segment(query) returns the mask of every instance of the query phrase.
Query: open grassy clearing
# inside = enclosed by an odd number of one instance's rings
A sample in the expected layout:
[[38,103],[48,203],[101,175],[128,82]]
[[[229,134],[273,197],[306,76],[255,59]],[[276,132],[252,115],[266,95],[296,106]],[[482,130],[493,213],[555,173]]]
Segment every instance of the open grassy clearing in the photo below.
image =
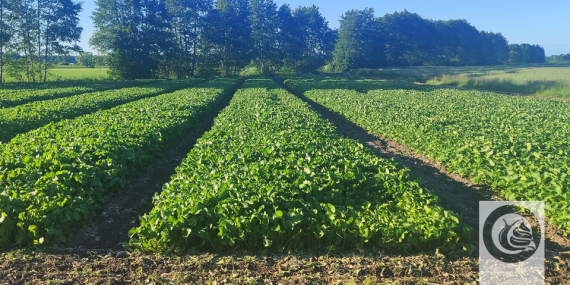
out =
[[351,71],[351,74],[358,75],[391,79],[398,79],[425,83],[435,85],[455,86],[464,88],[527,94],[532,94],[542,97],[565,98],[570,98],[570,67],[528,66],[493,66],[471,67],[467,66],[461,67],[435,66],[419,66],[417,67],[406,67],[375,69],[359,69]]
[[[106,80],[110,79],[108,72],[109,69],[106,67],[86,68],[82,67],[56,67],[48,70],[47,82],[70,81],[78,81],[89,80],[93,81]],[[4,80],[8,83],[15,83],[20,81],[16,78],[10,77],[5,77]]]

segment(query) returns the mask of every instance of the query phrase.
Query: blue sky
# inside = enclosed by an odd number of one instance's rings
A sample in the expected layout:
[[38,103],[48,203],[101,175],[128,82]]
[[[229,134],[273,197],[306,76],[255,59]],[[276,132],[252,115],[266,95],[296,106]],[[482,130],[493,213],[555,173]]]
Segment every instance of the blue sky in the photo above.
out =
[[[546,1],[526,0],[511,1],[497,0],[492,1],[488,0],[469,1],[455,0],[435,0],[431,1],[421,0],[358,0],[354,1],[326,0],[294,0],[287,1],[275,0],[278,6],[287,3],[292,7],[316,5],[320,10],[321,14],[329,21],[329,25],[333,28],[339,27],[338,19],[346,11],[352,9],[374,8],[377,17],[389,13],[406,9],[423,17],[436,20],[465,19],[480,30],[502,33],[510,43],[521,43],[538,44],[545,48],[546,56],[570,53],[570,0],[550,0]],[[93,33],[93,23],[89,17],[95,8],[94,0],[84,0],[83,11],[80,16],[81,24],[84,29],[80,45],[85,51],[92,51],[87,42]]]

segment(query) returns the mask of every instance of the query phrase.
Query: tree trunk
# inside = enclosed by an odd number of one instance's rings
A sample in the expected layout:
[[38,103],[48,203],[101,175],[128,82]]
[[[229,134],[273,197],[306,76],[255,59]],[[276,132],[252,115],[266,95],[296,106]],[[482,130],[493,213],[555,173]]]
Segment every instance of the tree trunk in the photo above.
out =
[[[184,76],[188,76],[189,73],[187,69],[187,64],[189,60],[189,55],[188,39],[186,35],[184,34],[182,36],[181,34],[182,43],[184,47],[183,46],[184,54],[184,66],[182,70],[183,70]],[[186,33],[186,28],[185,30],[183,33]]]
[[191,71],[190,76],[192,79],[195,75],[196,57],[196,52],[197,54],[196,47],[196,42],[194,39],[193,44],[193,49],[192,58]]
[[[33,61],[33,55],[34,57],[31,47],[32,43],[33,44],[31,40],[29,43],[28,49],[25,49],[25,53],[29,63],[27,66],[27,74],[26,74],[28,78],[27,77],[28,82],[36,82],[34,73],[35,71],[35,64]],[[30,36],[28,33],[28,38],[30,38]]]
[[3,65],[4,37],[4,25],[3,20],[4,4],[4,0],[0,0],[0,84],[4,84],[3,77]]
[[47,20],[46,26],[45,41],[45,53],[44,61],[45,59],[44,70],[44,75],[43,82],[46,83],[47,79],[47,73],[48,66],[47,62],[48,56],[49,49],[48,51],[49,41],[49,36],[48,31],[50,23],[49,21],[50,17],[50,14],[48,14],[46,18]]
[[24,54],[25,60],[29,60],[29,64],[26,65],[26,70],[27,82],[35,82],[34,76],[30,77],[30,74],[34,75],[33,74],[34,64],[32,58],[33,54],[31,48],[32,42],[29,29],[24,35],[26,45],[24,48]]
[[37,15],[38,35],[38,61],[38,74],[39,78],[38,79],[38,83],[42,83],[42,77],[41,75],[42,71],[41,48],[41,24],[40,19],[41,21],[40,2],[42,0],[37,0]]
[[[179,31],[177,26],[175,24],[174,26],[174,34],[175,34],[177,38],[177,42],[179,46],[183,46],[184,45],[184,41],[183,36],[181,31]],[[177,79],[182,79],[184,75],[185,70],[184,72],[183,68],[175,67],[174,71],[176,72]]]
[[194,77],[196,61],[197,45],[196,41],[197,29],[197,20],[195,20],[194,23],[194,38],[192,42],[192,60],[190,77],[192,78]]
[[44,75],[43,82],[46,83],[47,77],[47,73],[48,65],[47,67],[48,50],[48,37],[46,32],[45,53],[44,60],[46,61],[44,65]]

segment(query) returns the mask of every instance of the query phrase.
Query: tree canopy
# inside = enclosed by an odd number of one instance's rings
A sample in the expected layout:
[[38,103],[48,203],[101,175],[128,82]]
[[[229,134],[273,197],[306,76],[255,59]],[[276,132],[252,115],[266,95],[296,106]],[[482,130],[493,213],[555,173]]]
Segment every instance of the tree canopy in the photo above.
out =
[[521,45],[509,45],[506,39],[499,33],[480,31],[465,20],[436,21],[424,19],[417,14],[408,12],[407,10],[375,18],[372,9],[347,11],[341,18],[338,37],[333,54],[332,69],[341,72],[354,68],[377,68],[385,66],[453,65],[495,65],[511,63],[531,63],[544,62],[544,50],[538,46],[525,44]]
[[[45,82],[48,75],[47,71],[53,64],[52,59],[57,56],[80,52],[80,48],[77,44],[83,29],[79,25],[79,19],[78,15],[82,8],[81,3],[71,0],[0,0],[0,55],[1,77],[4,78],[4,64],[10,64],[9,72],[11,76],[30,82]],[[18,54],[17,61],[14,57],[4,58],[5,51],[11,54]]]

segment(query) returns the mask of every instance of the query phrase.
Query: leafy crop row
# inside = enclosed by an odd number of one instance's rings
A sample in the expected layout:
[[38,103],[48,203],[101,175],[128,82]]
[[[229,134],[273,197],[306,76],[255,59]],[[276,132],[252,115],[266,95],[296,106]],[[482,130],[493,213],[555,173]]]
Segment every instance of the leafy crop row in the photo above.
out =
[[184,249],[202,247],[218,250],[233,248],[260,250],[273,249],[277,250],[294,249],[379,248],[394,251],[420,251],[438,248],[451,250],[461,243],[460,237],[467,234],[468,229],[458,225],[458,218],[452,213],[444,210],[437,205],[437,198],[409,177],[409,170],[393,162],[378,158],[356,141],[340,136],[335,128],[308,107],[305,103],[268,80],[250,80],[235,95],[229,106],[218,116],[212,129],[199,140],[160,195],[155,196],[153,210],[141,218],[141,226],[131,230],[131,244],[148,250]]
[[54,99],[76,95],[91,92],[101,91],[134,86],[145,84],[153,81],[144,80],[138,81],[112,81],[98,82],[82,83],[81,87],[75,84],[68,84],[71,86],[66,86],[66,84],[54,84],[42,85],[34,83],[33,87],[28,84],[24,88],[0,90],[0,108],[12,107],[30,102],[37,101]]
[[302,86],[306,96],[327,107],[372,132],[395,140],[432,157],[452,171],[486,184],[499,191],[501,197],[510,200],[538,200],[546,202],[546,210],[556,223],[570,230],[570,102],[504,95],[493,93],[439,89],[429,92],[400,89],[370,91],[366,94],[348,90],[322,89],[311,89],[310,82],[292,79],[285,82],[295,88]]
[[187,80],[174,83],[168,81],[140,87],[133,87],[99,92],[89,93],[51,100],[33,102],[23,105],[13,107],[0,109],[0,142],[7,142],[16,135],[40,127],[49,123],[72,118],[99,110],[106,109],[128,102],[169,92],[203,81],[200,79],[196,80]]
[[19,135],[3,146],[0,155],[0,246],[22,245],[65,242],[73,229],[83,221],[94,216],[95,211],[107,200],[111,192],[124,184],[129,175],[150,163],[154,157],[162,151],[167,143],[177,138],[207,111],[212,109],[215,105],[238,81],[233,79],[218,79],[193,88],[131,102],[121,106],[53,124]]

